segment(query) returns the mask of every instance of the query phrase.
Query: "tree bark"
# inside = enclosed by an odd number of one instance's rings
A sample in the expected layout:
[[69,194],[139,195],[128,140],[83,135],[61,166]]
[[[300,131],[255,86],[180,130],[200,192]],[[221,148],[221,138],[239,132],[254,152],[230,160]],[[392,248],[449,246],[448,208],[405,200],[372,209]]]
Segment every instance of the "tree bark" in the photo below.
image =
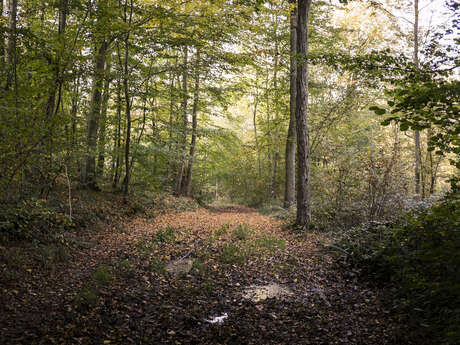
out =
[[[420,191],[421,174],[421,159],[420,136],[420,131],[416,129],[414,133],[415,141],[415,192],[419,197],[421,190]],[[419,10],[418,6],[419,4],[418,0],[414,0],[414,17],[415,15],[414,24],[414,63],[417,70],[419,65],[418,52],[418,40],[419,18]]]
[[174,112],[174,75],[171,71],[170,78],[170,103],[169,112],[168,135],[168,161],[166,169],[166,182],[168,186],[172,185],[171,181],[173,180],[171,177],[173,169],[172,149],[173,143],[173,134]]
[[[296,94],[296,35],[297,13],[296,7],[291,11],[290,22],[290,118],[287,138],[286,142],[285,167],[285,186],[284,207],[287,208],[291,207],[294,203],[295,193],[295,166],[296,132],[295,114]],[[291,4],[295,2],[295,0],[290,0]]]
[[114,148],[115,146],[114,152],[115,156],[114,163],[115,161],[114,167],[113,188],[116,188],[118,185],[120,177],[120,163],[121,141],[121,109],[122,105],[121,94],[121,81],[119,77],[117,80],[117,123],[116,132],[114,138]]
[[10,87],[13,81],[16,62],[16,40],[17,18],[17,0],[9,0],[8,11],[9,11],[8,22],[7,48],[6,53],[6,84],[5,88],[7,91]]
[[278,81],[277,77],[278,75],[279,55],[278,48],[277,27],[276,23],[274,32],[275,38],[275,54],[274,61],[273,84],[275,98],[274,101],[274,144],[273,146],[274,150],[272,158],[272,179],[270,189],[270,198],[274,199],[276,197],[278,188],[277,181],[277,173],[279,153],[279,131],[278,127],[279,113],[279,102]]
[[192,112],[192,135],[190,147],[189,158],[185,188],[184,194],[187,196],[191,196],[193,170],[194,157],[196,145],[197,131],[197,115],[199,102],[200,80],[200,53],[198,49],[196,58],[195,75],[194,99],[193,103]]
[[126,203],[127,197],[129,191],[130,173],[130,159],[129,161],[130,153],[131,127],[131,107],[129,89],[129,72],[128,68],[129,46],[129,34],[126,34],[124,42],[125,44],[124,69],[123,77],[124,97],[125,95],[126,123],[127,127],[126,128],[125,153],[125,177],[123,181],[123,198]]
[[253,121],[254,135],[257,154],[258,168],[258,176],[260,180],[262,172],[261,163],[261,156],[258,138],[257,125],[257,109],[259,101],[258,88],[257,83],[256,86],[256,91],[254,95],[254,100],[253,117]]
[[[4,36],[4,30],[0,31],[0,71],[3,73],[5,59],[5,55]],[[3,10],[4,12],[3,0],[0,0],[0,17],[3,21]]]
[[308,31],[308,20],[311,0],[298,0],[297,40],[297,52],[301,60],[297,62],[296,95],[296,122],[298,167],[297,172],[297,206],[296,225],[308,228],[311,219],[310,200],[310,158],[309,133],[307,116],[308,98],[308,67],[306,57],[308,50],[308,41],[307,37]]
[[83,184],[88,187],[94,189],[98,189],[96,181],[96,163],[97,141],[99,122],[101,111],[102,95],[102,91],[104,79],[105,65],[106,55],[108,46],[106,41],[103,41],[97,49],[94,65],[95,72],[93,82],[91,104],[90,110],[88,115],[87,130],[87,149],[82,179]]
[[98,151],[97,174],[98,179],[103,177],[105,159],[106,130],[107,124],[106,126],[107,118],[108,103],[110,96],[110,87],[111,77],[110,79],[111,68],[110,53],[106,60],[105,77],[103,93],[101,111],[100,128],[99,132],[98,145]]
[[184,51],[183,76],[183,101],[182,105],[183,109],[183,130],[182,134],[180,158],[177,175],[175,187],[175,194],[180,195],[182,188],[183,179],[184,175],[185,163],[185,159],[187,139],[188,116],[187,114],[188,92],[188,48],[186,45]]

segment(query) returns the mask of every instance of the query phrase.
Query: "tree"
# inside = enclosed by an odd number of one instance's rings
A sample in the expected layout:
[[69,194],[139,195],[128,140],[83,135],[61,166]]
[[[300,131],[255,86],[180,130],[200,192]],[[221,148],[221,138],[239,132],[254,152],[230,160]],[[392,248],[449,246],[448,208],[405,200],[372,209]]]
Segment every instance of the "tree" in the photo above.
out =
[[297,204],[296,225],[304,227],[308,227],[311,219],[310,200],[310,149],[308,125],[307,115],[308,99],[308,67],[306,58],[308,50],[308,20],[311,4],[311,0],[298,0],[297,41],[297,53],[301,60],[297,62],[296,91],[296,123],[297,145],[297,158],[298,162],[297,175]]
[[[296,107],[296,50],[297,38],[296,34],[297,26],[297,11],[296,7],[293,7],[290,15],[290,107],[289,124],[286,142],[285,165],[285,184],[284,207],[288,208],[293,205],[295,196],[295,165],[296,131],[295,113]],[[290,3],[295,3],[295,0],[290,0]]]

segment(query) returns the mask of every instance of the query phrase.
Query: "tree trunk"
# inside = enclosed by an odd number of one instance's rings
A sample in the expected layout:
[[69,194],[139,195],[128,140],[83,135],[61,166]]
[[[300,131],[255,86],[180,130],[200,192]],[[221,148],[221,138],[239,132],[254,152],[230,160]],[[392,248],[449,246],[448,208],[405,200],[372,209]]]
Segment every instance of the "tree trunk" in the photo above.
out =
[[187,45],[184,50],[183,83],[183,101],[182,105],[183,109],[183,130],[181,144],[180,160],[177,175],[175,189],[175,194],[180,195],[182,188],[183,179],[185,166],[185,159],[187,139],[187,134],[188,120],[187,113],[188,91],[188,50]]
[[[420,134],[419,130],[415,130],[414,134],[415,140],[415,192],[419,197],[421,190],[420,191],[421,172],[421,157],[420,138]],[[418,4],[419,6],[418,0],[414,0],[414,8],[415,14],[414,12],[415,17],[414,22],[414,63],[417,70],[419,65],[418,54],[418,45],[419,13]]]
[[[0,72],[3,73],[5,59],[4,32],[3,30],[0,30]],[[3,12],[4,14],[3,0],[1,0],[0,5],[0,17],[2,20],[3,22]]]
[[192,112],[192,135],[189,156],[189,160],[184,194],[187,196],[191,195],[192,184],[193,168],[195,149],[196,145],[197,131],[197,115],[199,99],[200,75],[200,53],[198,49],[196,58],[195,75],[195,79],[194,98]]
[[169,112],[168,135],[168,161],[166,169],[166,182],[169,186],[172,179],[171,177],[173,169],[172,149],[173,143],[173,133],[174,111],[174,75],[171,71],[170,80],[170,103]]
[[115,158],[113,183],[112,185],[115,189],[118,185],[120,177],[120,164],[121,142],[121,109],[122,105],[121,94],[121,82],[119,77],[117,80],[117,123],[116,132],[114,138],[114,145],[115,149],[114,150]]
[[274,92],[275,96],[274,103],[274,143],[273,147],[274,149],[272,163],[272,178],[270,190],[270,198],[275,198],[277,194],[278,185],[277,184],[277,173],[279,153],[279,144],[278,146],[279,138],[278,130],[279,110],[279,104],[278,81],[277,77],[278,73],[279,57],[278,49],[277,26],[276,24],[274,33],[275,35],[275,54],[274,61],[273,84]]
[[125,48],[123,82],[125,101],[127,126],[126,127],[125,153],[125,177],[123,181],[123,198],[126,203],[127,197],[129,191],[130,173],[130,162],[129,158],[130,154],[131,125],[131,107],[129,89],[129,72],[128,68],[129,46],[128,42],[129,40],[129,34],[126,34],[125,41],[124,39]]
[[261,163],[261,156],[259,144],[258,140],[257,125],[257,109],[259,101],[259,98],[257,86],[256,84],[256,92],[254,96],[253,120],[254,135],[257,154],[258,168],[258,174],[259,180],[261,177],[261,170],[262,172]]
[[82,179],[83,184],[92,189],[98,189],[96,181],[96,164],[97,140],[99,121],[101,112],[102,94],[102,89],[104,80],[105,64],[107,49],[107,42],[103,41],[100,45],[96,53],[94,66],[95,70],[92,89],[91,107],[88,115],[87,130],[87,149],[83,174]]
[[9,13],[8,22],[8,28],[6,58],[6,84],[5,89],[7,90],[9,89],[14,78],[15,71],[16,65],[16,39],[17,17],[17,0],[9,0],[9,4],[8,9]]
[[308,228],[311,219],[310,200],[310,158],[309,133],[307,116],[308,98],[308,67],[306,57],[308,50],[308,38],[307,40],[309,11],[311,4],[311,0],[298,0],[297,42],[297,52],[301,60],[297,62],[296,95],[296,121],[297,143],[298,172],[297,179],[297,206],[296,225]]
[[[291,11],[290,24],[290,118],[287,138],[286,143],[285,174],[285,186],[284,207],[287,208],[291,207],[294,203],[295,193],[295,160],[296,138],[295,108],[296,96],[296,35],[297,13],[296,7]],[[290,3],[295,2],[295,0],[291,0]]]
[[110,96],[110,87],[111,77],[110,79],[111,68],[110,53],[107,57],[105,73],[105,78],[102,102],[100,130],[99,133],[98,151],[97,174],[98,178],[102,178],[104,169],[105,157],[106,132],[106,128],[108,103]]

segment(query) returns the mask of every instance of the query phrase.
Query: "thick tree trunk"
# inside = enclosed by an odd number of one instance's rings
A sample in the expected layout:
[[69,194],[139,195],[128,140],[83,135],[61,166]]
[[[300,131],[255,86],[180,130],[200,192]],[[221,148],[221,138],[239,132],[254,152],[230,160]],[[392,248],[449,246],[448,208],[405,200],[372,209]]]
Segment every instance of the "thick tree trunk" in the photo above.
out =
[[110,96],[110,84],[111,80],[110,76],[111,68],[110,53],[106,60],[105,78],[101,110],[100,128],[98,142],[98,151],[97,174],[98,178],[102,178],[104,169],[105,159],[106,130],[107,115],[108,103]]
[[310,202],[310,158],[309,133],[307,116],[308,96],[308,82],[309,82],[306,56],[308,51],[308,42],[307,38],[308,28],[308,17],[311,4],[311,0],[298,0],[297,42],[297,52],[301,60],[297,64],[297,70],[296,87],[297,91],[296,98],[296,122],[297,144],[298,171],[297,180],[297,206],[296,225],[304,227],[308,227],[311,219]]
[[93,81],[91,103],[90,111],[88,115],[87,130],[87,149],[82,179],[83,184],[88,187],[94,189],[98,189],[96,181],[96,169],[97,139],[100,115],[101,114],[102,92],[103,84],[104,80],[105,64],[107,49],[107,44],[105,41],[100,44],[95,57],[94,68],[95,72]]
[[17,24],[17,0],[9,0],[8,11],[9,11],[8,22],[8,28],[6,58],[6,84],[5,89],[8,90],[13,82],[15,72],[16,64],[16,34]]
[[180,195],[182,188],[184,174],[186,154],[187,137],[188,117],[187,113],[188,93],[188,50],[187,45],[184,50],[183,78],[183,101],[182,105],[183,109],[183,128],[181,144],[180,160],[178,168],[176,181],[175,188],[175,194]]
[[200,80],[200,53],[201,52],[197,51],[195,71],[195,81],[194,96],[192,112],[192,135],[190,147],[189,158],[184,194],[187,196],[191,196],[192,183],[193,169],[195,150],[196,146],[197,130],[197,115],[199,102]]
[[[291,12],[290,25],[290,118],[287,138],[286,142],[285,175],[285,186],[284,207],[287,208],[291,207],[294,203],[295,193],[295,166],[296,132],[295,113],[296,91],[296,37],[297,15],[297,11],[295,7]],[[295,2],[295,0],[291,0],[290,2]]]
[[[419,197],[421,190],[420,191],[421,174],[421,157],[420,138],[420,134],[419,130],[415,130],[414,134],[415,140],[415,192]],[[414,24],[414,64],[417,69],[419,64],[418,55],[418,45],[419,47],[418,41],[419,17],[418,0],[414,0],[414,17],[415,15]]]

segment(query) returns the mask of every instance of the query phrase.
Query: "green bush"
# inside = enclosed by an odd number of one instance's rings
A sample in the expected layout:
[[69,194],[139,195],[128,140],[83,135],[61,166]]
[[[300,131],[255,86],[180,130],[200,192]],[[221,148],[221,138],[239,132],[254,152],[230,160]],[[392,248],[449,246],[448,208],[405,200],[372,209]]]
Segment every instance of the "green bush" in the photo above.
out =
[[51,208],[47,205],[45,200],[37,199],[31,199],[15,205],[3,205],[0,208],[0,236],[8,239],[17,240],[31,239],[42,240],[55,238],[55,235],[71,229],[74,225],[67,215],[59,212]]
[[429,209],[408,216],[405,224],[392,226],[378,225],[356,228],[345,233],[332,247],[346,263],[362,270],[363,273],[374,278],[394,284],[398,292],[395,301],[400,310],[425,331],[419,331],[422,337],[433,336],[435,344],[456,344],[460,336],[460,197],[453,195]]

